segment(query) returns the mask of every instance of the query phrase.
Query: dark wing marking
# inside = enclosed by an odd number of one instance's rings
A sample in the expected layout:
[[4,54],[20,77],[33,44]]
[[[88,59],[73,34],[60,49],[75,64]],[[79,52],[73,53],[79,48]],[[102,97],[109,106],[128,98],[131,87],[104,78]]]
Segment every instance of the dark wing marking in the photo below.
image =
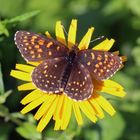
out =
[[20,52],[26,61],[40,61],[45,60],[51,58],[63,57],[63,56],[67,55],[68,49],[66,46],[56,40],[48,38],[45,36],[36,34],[31,32],[23,31],[17,31],[15,35],[15,43],[19,49]]
[[78,62],[79,62],[85,66],[89,71],[93,78],[94,78],[98,80],[104,80],[110,78],[113,74],[119,70],[122,65],[122,61],[120,57],[119,56],[109,52],[105,51],[97,51],[90,49],[86,50],[83,50],[79,51],[77,56],[78,58]]

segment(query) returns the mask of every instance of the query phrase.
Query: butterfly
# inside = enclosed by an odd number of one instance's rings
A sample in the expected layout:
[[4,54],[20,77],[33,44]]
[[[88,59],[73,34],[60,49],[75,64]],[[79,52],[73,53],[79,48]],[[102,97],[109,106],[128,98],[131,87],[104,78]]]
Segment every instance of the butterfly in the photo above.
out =
[[58,41],[54,39],[41,35],[26,31],[17,31],[14,39],[17,46],[21,54],[26,61],[35,62],[41,62],[33,71],[31,75],[32,81],[35,86],[42,91],[48,93],[56,94],[60,94],[64,93],[69,97],[77,101],[89,99],[93,93],[94,88],[93,79],[99,80],[100,81],[105,80],[109,78],[117,71],[121,68],[122,62],[121,58],[116,54],[110,52],[104,51],[99,51],[91,49],[79,50],[76,44],[70,49],[65,45]]

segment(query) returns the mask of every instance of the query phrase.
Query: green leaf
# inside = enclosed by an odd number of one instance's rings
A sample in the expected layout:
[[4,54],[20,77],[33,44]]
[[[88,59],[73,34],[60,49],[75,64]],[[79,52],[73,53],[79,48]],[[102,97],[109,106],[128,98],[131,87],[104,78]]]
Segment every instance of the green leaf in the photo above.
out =
[[9,33],[6,27],[7,24],[12,24],[17,22],[21,22],[30,18],[37,15],[39,12],[38,10],[30,12],[20,15],[20,16],[13,17],[15,18],[8,19],[1,21],[0,22],[0,35],[2,34],[6,34],[4,35],[9,36]]
[[138,37],[136,41],[139,46],[140,44],[140,37]]
[[110,2],[106,3],[103,9],[103,13],[107,15],[113,15],[111,14],[122,12],[123,9],[124,11],[125,5],[125,1],[123,0],[111,0],[113,1],[108,1]]
[[22,114],[18,112],[13,112],[15,113],[10,113],[11,116],[15,118],[21,119],[25,119],[25,116]]
[[118,111],[116,115],[112,117],[108,116],[108,118],[106,115],[106,118],[99,122],[99,123],[101,127],[101,131],[102,129],[101,134],[102,140],[115,140],[119,138],[122,134],[125,127],[125,123],[120,113]]
[[127,4],[129,8],[132,12],[134,14],[138,16],[140,16],[140,9],[139,4],[140,6],[140,0],[135,0],[131,1],[131,0],[130,1],[128,0],[127,3]]
[[36,126],[35,125],[28,122],[23,123],[21,126],[20,126],[16,128],[16,131],[23,137],[27,139],[38,140],[42,139],[41,138],[41,133],[37,132],[36,130]]
[[0,21],[0,35],[5,34],[3,35],[9,36],[9,33],[5,25],[5,23],[4,25],[2,21]]
[[54,131],[53,128],[52,124],[51,127],[47,127],[43,132],[43,137],[47,137],[48,140],[57,140],[55,139],[60,140],[73,140],[73,138],[80,134],[81,127],[77,125],[77,123],[75,119],[74,114],[71,116],[70,122],[67,129],[64,131]]
[[140,46],[137,46],[133,49],[132,54],[135,60],[137,66],[140,66]]
[[29,123],[35,123],[36,122],[33,115],[30,113],[29,114],[25,116],[28,118],[26,118]]
[[0,95],[3,94],[4,94],[4,90],[3,77],[1,69],[1,63],[0,65]]
[[0,35],[5,34],[3,35],[9,36],[9,33],[5,25],[5,24],[2,23],[2,21],[0,21]]
[[6,103],[5,102],[7,98],[12,92],[12,90],[8,90],[8,91],[1,95],[0,96],[0,104]]
[[8,140],[9,138],[10,133],[13,129],[13,126],[9,123],[2,123],[1,121],[0,126],[0,140]]
[[140,30],[140,18],[136,17],[133,17],[131,20],[132,27],[136,30]]
[[140,91],[139,89],[133,89],[131,92],[130,90],[126,97],[123,103],[122,101],[121,104],[120,103],[119,108],[121,111],[134,113],[137,112],[139,112],[139,108],[140,98],[140,93],[139,95]]
[[25,20],[30,19],[32,17],[37,15],[40,11],[36,10],[36,11],[29,12],[21,15],[19,16],[17,16],[8,20],[4,20],[6,21],[3,23],[8,24],[6,23],[10,24],[9,23],[21,22]]
[[[129,77],[137,77],[138,74],[139,76],[140,71],[140,67],[135,65],[136,66],[133,65],[128,68],[130,69],[126,69],[126,73],[130,76]],[[139,84],[135,84],[135,86],[137,85]],[[132,79],[133,78],[131,78],[131,79]]]
[[127,75],[127,74],[122,72],[118,72],[115,76],[114,74],[113,80],[114,80],[120,84],[128,90],[129,89],[133,89],[133,88],[135,85],[135,80]]
[[8,108],[3,105],[0,104],[0,116],[3,117],[7,114],[8,114],[9,111]]
[[95,130],[88,129],[86,130],[85,130],[84,134],[86,135],[84,136],[86,140],[100,140],[100,136],[98,131],[94,129]]

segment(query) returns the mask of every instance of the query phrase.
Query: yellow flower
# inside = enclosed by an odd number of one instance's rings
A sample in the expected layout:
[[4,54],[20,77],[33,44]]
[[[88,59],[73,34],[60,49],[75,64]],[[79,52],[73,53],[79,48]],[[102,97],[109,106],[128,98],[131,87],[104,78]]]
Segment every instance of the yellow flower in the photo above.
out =
[[[35,67],[39,65],[39,62],[29,62],[29,65],[19,64],[15,65],[17,70],[12,70],[10,75],[16,78],[28,82],[17,87],[19,91],[26,90],[34,90],[21,100],[21,104],[26,105],[22,110],[20,113],[25,114],[30,111],[39,106],[40,106],[34,117],[37,120],[39,120],[39,125],[38,123],[37,130],[40,132],[45,128],[51,119],[52,118],[55,122],[54,130],[63,130],[67,128],[71,117],[72,111],[73,111],[78,124],[78,125],[82,125],[83,123],[83,119],[81,114],[81,110],[94,124],[98,119],[100,119],[104,118],[104,114],[103,110],[107,112],[109,115],[113,116],[115,113],[115,111],[111,104],[98,92],[105,92],[105,93],[120,97],[124,97],[126,93],[124,91],[123,87],[117,83],[111,80],[98,81],[94,80],[93,82],[94,86],[94,92],[91,98],[88,99],[83,101],[76,101],[67,97],[65,94],[58,95],[54,94],[47,94],[40,90],[36,88],[32,81],[31,74]],[[63,27],[60,21],[56,22],[56,36],[57,40],[68,46],[70,49],[76,42],[77,20],[72,20],[69,30],[68,35],[68,39],[66,43],[66,41],[63,29]],[[87,49],[89,45],[92,33],[93,33],[94,29],[92,26],[87,32],[81,41],[78,46],[80,50],[85,49]],[[108,51],[112,46],[114,42],[114,39],[106,39],[92,49],[97,50],[101,50]],[[122,56],[122,58],[123,63],[126,59],[127,58]],[[50,34],[46,31],[46,35],[51,38]],[[118,52],[113,52],[117,53],[118,56]]]

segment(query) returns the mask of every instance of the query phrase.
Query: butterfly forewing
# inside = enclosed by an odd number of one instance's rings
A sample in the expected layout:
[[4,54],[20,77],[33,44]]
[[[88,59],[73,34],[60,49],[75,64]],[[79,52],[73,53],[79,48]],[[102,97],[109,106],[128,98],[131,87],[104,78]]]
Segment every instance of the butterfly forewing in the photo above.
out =
[[68,49],[66,46],[56,40],[48,38],[48,37],[36,34],[31,32],[23,31],[17,31],[15,35],[15,43],[19,49],[20,52],[26,61],[40,61],[52,58],[62,57],[67,55]]
[[78,61],[82,64],[88,69],[92,76],[94,78],[98,80],[104,80],[109,78],[117,71],[118,71],[122,64],[122,62],[119,56],[109,52],[105,51],[97,51],[89,49],[87,50],[83,50],[79,51],[77,57],[78,57]]
[[60,81],[65,69],[67,63],[65,59],[63,58],[54,58],[56,59],[47,60],[43,62],[35,68],[32,74],[32,80],[36,87],[45,92],[52,93],[60,93],[59,86],[60,88]]
[[92,79],[91,79],[89,71],[81,64],[79,63],[75,63],[73,67],[68,81],[66,87],[64,91],[65,94],[71,98],[77,100],[85,100],[87,99],[92,95],[93,91],[93,86]]

